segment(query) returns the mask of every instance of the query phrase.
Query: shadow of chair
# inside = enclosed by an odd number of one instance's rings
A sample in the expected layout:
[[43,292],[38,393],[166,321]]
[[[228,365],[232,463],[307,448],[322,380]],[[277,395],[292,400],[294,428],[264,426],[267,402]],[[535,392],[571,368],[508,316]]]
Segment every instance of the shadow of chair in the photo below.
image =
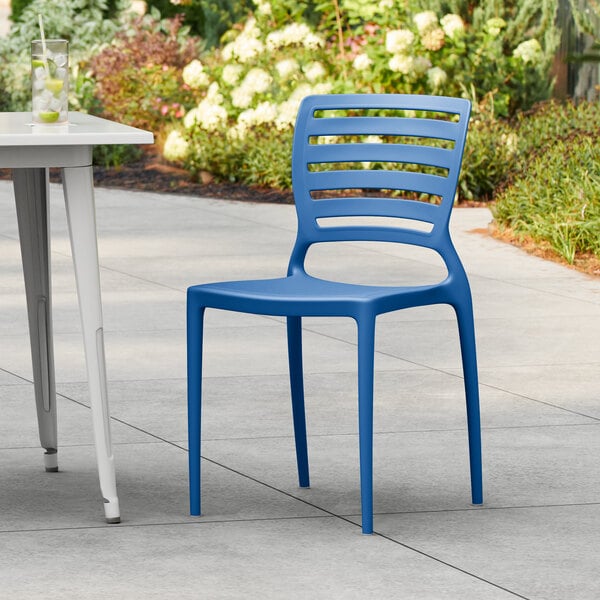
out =
[[[299,109],[293,143],[292,180],[299,228],[285,278],[223,282],[192,286],[188,290],[188,391],[190,494],[191,515],[200,515],[200,450],[203,317],[206,308],[286,317],[293,420],[300,487],[309,487],[309,475],[304,400],[302,352],[302,317],[333,316],[354,318],[358,332],[358,411],[362,531],[368,534],[373,532],[373,392],[375,323],[378,315],[410,307],[438,304],[451,304],[457,316],[466,396],[472,503],[482,504],[481,452],[478,383],[472,301],[468,278],[450,238],[449,219],[454,202],[470,114],[470,103],[463,99],[413,95],[379,95],[355,94],[305,97]],[[397,287],[353,284],[316,278],[305,271],[305,258],[310,245],[349,241],[390,242],[420,246],[438,252],[445,264],[448,276],[435,284]]]

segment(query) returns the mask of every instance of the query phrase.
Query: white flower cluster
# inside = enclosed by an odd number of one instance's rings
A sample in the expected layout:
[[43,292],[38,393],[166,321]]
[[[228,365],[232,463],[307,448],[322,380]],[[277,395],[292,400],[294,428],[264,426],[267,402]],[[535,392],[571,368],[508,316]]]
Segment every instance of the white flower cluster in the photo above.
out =
[[267,16],[272,14],[272,8],[271,4],[267,1],[263,0],[255,0],[255,4],[257,8],[257,12],[260,14],[267,15]]
[[460,16],[456,14],[451,13],[445,15],[440,21],[443,30],[446,36],[452,38],[457,37],[461,35],[465,32],[465,26],[464,22]]
[[243,30],[233,41],[229,43],[223,48],[222,55],[225,61],[229,61],[235,59],[242,63],[246,63],[262,53],[266,49],[260,38],[260,31],[256,25],[256,20],[253,18],[249,18]]
[[392,54],[399,54],[406,53],[410,48],[414,41],[414,35],[409,29],[400,29],[396,30],[388,31],[386,35],[386,39],[385,43],[387,51]]
[[206,97],[199,103],[197,107],[189,111],[185,116],[183,121],[186,128],[190,128],[196,125],[207,131],[215,131],[227,121],[228,115],[226,109],[222,106],[223,98],[219,91],[218,84],[214,81],[209,87]]
[[243,70],[243,66],[236,64],[227,64],[224,68],[222,74],[222,78],[225,83],[231,86],[236,85],[239,80],[241,74]]
[[275,68],[281,79],[288,79],[290,76],[299,71],[300,66],[296,60],[292,58],[284,59],[276,63]]
[[365,70],[370,67],[373,63],[372,59],[366,54],[362,53],[355,56],[352,66],[355,70],[360,71]]
[[303,71],[306,77],[309,82],[314,82],[319,79],[325,76],[326,72],[324,67],[321,62],[315,61],[303,67]]
[[231,93],[232,101],[233,106],[244,109],[249,107],[255,95],[266,92],[272,84],[273,80],[272,76],[261,68],[252,68],[246,75],[239,87],[235,88]]
[[413,74],[418,76],[423,74],[431,67],[431,63],[428,58],[421,56],[414,57],[409,55],[398,54],[393,56],[390,60],[388,64],[389,67],[392,71],[407,75]]
[[421,36],[430,31],[434,29],[438,28],[439,25],[437,16],[434,11],[425,11],[414,15],[413,20],[416,26],[418,31]]
[[278,114],[278,109],[276,105],[266,101],[259,104],[256,108],[243,111],[238,117],[238,125],[245,127],[250,127],[273,122],[276,118]]
[[438,67],[433,67],[427,70],[428,85],[435,90],[436,90],[442,87],[446,82],[448,77],[445,71]]
[[169,134],[165,142],[163,150],[163,155],[168,161],[175,162],[180,162],[185,159],[189,151],[189,145],[187,141],[180,131],[176,130],[172,130]]
[[315,49],[324,46],[324,40],[313,32],[305,23],[293,23],[281,29],[270,33],[266,39],[266,45],[269,50],[273,51],[286,46],[301,45],[310,49]]
[[413,20],[421,38],[421,42],[426,49],[432,51],[437,51],[443,47],[445,39],[445,31],[441,27],[435,12],[431,11],[425,11],[414,15]]
[[183,69],[182,74],[183,81],[191,88],[195,89],[208,86],[210,81],[208,75],[204,70],[202,63],[198,60],[194,59]]
[[320,83],[313,86],[305,82],[296,87],[287,100],[279,104],[266,101],[261,103],[255,108],[249,108],[240,114],[234,127],[230,128],[228,132],[229,139],[244,140],[249,129],[255,126],[272,123],[280,132],[294,126],[299,106],[303,98],[311,94],[326,94],[331,92],[333,86],[329,83]]
[[525,63],[537,63],[542,56],[543,52],[540,43],[535,39],[531,39],[520,43],[513,52],[513,56],[520,59]]

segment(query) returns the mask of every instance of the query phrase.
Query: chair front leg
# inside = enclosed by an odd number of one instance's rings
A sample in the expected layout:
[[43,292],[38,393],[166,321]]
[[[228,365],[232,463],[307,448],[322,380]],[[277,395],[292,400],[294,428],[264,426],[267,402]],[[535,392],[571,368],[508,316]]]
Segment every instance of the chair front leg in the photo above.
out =
[[358,398],[359,432],[360,470],[362,531],[364,535],[373,533],[373,400],[374,366],[375,317],[370,315],[365,318],[357,320],[358,332]]
[[479,390],[473,313],[470,299],[461,303],[457,303],[454,307],[457,317],[460,340],[466,401],[470,464],[472,499],[472,504],[483,504],[482,475],[481,439],[480,422]]
[[199,306],[191,300],[188,293],[187,316],[187,364],[188,386],[188,433],[190,514],[196,516],[201,514],[201,397],[202,373],[203,323],[205,307]]
[[287,317],[287,333],[289,369],[292,407],[298,475],[300,487],[310,487],[305,414],[302,349],[302,332],[301,317]]

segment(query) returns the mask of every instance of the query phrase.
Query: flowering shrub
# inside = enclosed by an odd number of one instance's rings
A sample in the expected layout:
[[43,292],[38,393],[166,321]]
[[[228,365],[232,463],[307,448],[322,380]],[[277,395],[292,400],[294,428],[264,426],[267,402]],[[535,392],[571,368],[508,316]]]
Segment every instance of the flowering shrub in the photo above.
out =
[[182,69],[197,52],[196,40],[187,37],[187,30],[181,27],[181,19],[158,20],[150,14],[133,19],[127,28],[118,33],[112,43],[91,59],[90,68],[95,82],[95,96],[99,102],[102,116],[119,120],[125,123],[157,132],[169,121],[183,117],[192,100],[190,93],[182,78]]
[[297,109],[302,98],[311,93],[329,93],[333,88],[330,69],[327,65],[326,40],[305,23],[290,23],[274,29],[268,2],[259,2],[255,16],[227,33],[223,47],[201,58],[191,61],[182,71],[183,82],[196,94],[197,103],[183,118],[178,129],[173,130],[167,138],[166,157],[171,160],[184,160],[193,172],[207,170],[223,178],[279,187],[289,187],[291,140]]
[[[427,93],[466,97],[474,101],[476,113],[482,101],[485,108],[491,106],[487,97],[491,97],[494,115],[507,116],[528,108],[535,102],[548,97],[551,90],[549,72],[559,40],[559,34],[554,25],[557,6],[557,0],[544,0],[537,6],[524,0],[527,10],[513,11],[513,3],[496,2],[493,14],[488,3],[470,10],[465,6],[460,14],[444,12],[439,1],[437,11],[412,9],[422,3],[415,1],[381,0],[375,3],[363,3],[356,0],[341,0],[338,19],[357,24],[350,28],[350,35],[344,32],[349,28],[338,28],[337,55],[344,77],[337,77],[335,91]],[[436,6],[436,1],[423,4]]]
[[[422,11],[420,0],[382,0],[373,3],[362,0],[339,0],[318,5],[322,15],[315,28],[302,18],[290,21],[278,3],[256,0],[254,13],[224,34],[221,47],[196,58],[185,66],[181,76],[196,98],[196,105],[184,116],[167,139],[169,160],[183,161],[194,173],[205,169],[223,178],[288,187],[291,133],[300,101],[308,94],[357,92],[394,93],[424,93],[468,97],[474,101],[474,113],[481,119],[515,114],[549,95],[552,86],[548,74],[559,36],[553,24],[558,0],[542,0],[539,4],[521,0],[528,8],[515,12],[515,2],[495,2],[493,7],[464,7],[460,14],[443,11],[441,0],[427,3],[432,9]],[[473,181],[464,190],[487,190]],[[281,165],[281,175],[273,177],[273,164]],[[455,11],[468,3],[454,2]],[[262,161],[260,146],[269,158]],[[261,166],[254,171],[251,162]]]

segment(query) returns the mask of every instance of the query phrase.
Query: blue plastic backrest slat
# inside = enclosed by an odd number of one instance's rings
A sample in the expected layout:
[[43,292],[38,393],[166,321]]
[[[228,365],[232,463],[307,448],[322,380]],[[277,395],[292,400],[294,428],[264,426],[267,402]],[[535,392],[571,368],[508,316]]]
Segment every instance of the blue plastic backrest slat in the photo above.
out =
[[428,193],[442,196],[448,187],[446,177],[417,173],[380,170],[344,170],[340,171],[311,172],[306,174],[305,180],[307,189],[314,190],[359,189],[372,188],[415,191],[421,193]]
[[[328,242],[337,241],[341,242],[346,241],[354,241],[358,240],[362,241],[399,242],[406,243],[420,246],[431,247],[432,233],[399,227],[395,228],[385,227],[347,226],[343,227],[328,227],[324,230],[328,233],[325,239],[314,231],[306,237],[311,242],[327,241]],[[401,240],[397,239],[401,235]]]
[[442,167],[448,169],[452,165],[453,151],[446,149],[404,144],[366,144],[337,144],[307,145],[305,152],[305,161],[310,164],[337,162],[376,162],[416,164]]
[[409,200],[400,200],[393,198],[382,198],[359,197],[355,198],[331,199],[314,201],[314,214],[315,218],[360,216],[364,217],[371,216],[410,219],[430,223],[436,223],[440,215],[440,211],[438,205]]
[[[382,240],[425,245],[442,252],[449,242],[448,223],[454,199],[467,131],[471,105],[469,100],[437,96],[380,94],[310,95],[302,101],[297,117],[292,160],[292,179],[299,225],[297,244],[299,249],[311,243],[338,240]],[[339,192],[326,199],[311,198],[311,190],[378,189],[409,191],[439,196],[441,200],[439,206],[407,199],[342,197],[344,192]],[[336,216],[377,217],[396,217],[431,223],[434,228],[428,232],[417,231],[404,227],[367,225],[331,226],[319,225],[318,219]],[[385,143],[365,143],[365,138],[340,140],[339,144],[314,144],[314,137],[378,135],[385,136]],[[346,162],[378,162],[377,169],[320,170],[312,165]],[[387,163],[418,164],[444,168],[448,175],[409,172],[394,164],[389,168]],[[396,116],[353,116],[367,109],[401,111],[416,111],[409,117]],[[451,120],[436,119],[425,113],[445,113]],[[451,141],[439,148],[428,138],[442,139]],[[319,111],[346,111],[349,116],[341,116]],[[410,142],[395,140],[392,136],[410,136]],[[292,262],[303,255],[301,250],[293,255]]]
[[331,117],[327,118],[315,118],[307,124],[306,134],[311,137],[334,136],[375,135],[388,136],[404,136],[450,140],[455,139],[459,130],[456,123],[434,119],[421,119],[394,117]]

